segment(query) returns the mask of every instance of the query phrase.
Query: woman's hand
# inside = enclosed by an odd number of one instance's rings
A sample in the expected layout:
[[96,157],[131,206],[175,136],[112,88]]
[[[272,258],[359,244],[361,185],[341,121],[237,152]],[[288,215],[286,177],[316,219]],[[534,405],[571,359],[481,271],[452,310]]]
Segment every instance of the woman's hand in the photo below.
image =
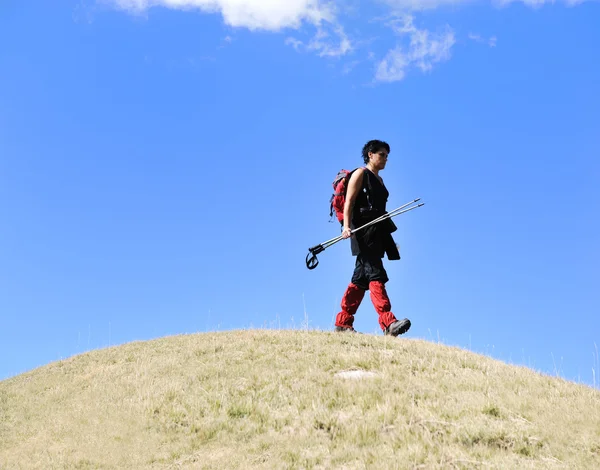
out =
[[351,231],[350,227],[344,227],[344,228],[342,232],[342,238],[346,239],[350,237],[351,235]]

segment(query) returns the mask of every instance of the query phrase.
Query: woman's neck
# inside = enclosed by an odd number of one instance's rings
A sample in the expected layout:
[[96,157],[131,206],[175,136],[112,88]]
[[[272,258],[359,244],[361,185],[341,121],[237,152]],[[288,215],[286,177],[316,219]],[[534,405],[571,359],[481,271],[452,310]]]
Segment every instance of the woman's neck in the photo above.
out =
[[368,163],[366,166],[371,172],[378,176],[379,169],[375,168],[371,163]]

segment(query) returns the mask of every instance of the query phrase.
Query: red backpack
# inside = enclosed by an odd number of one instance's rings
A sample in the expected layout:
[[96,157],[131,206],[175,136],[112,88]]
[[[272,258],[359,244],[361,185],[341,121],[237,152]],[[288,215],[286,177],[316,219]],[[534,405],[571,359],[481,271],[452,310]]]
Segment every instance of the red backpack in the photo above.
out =
[[351,171],[342,169],[337,174],[333,182],[333,186],[334,192],[330,199],[330,217],[333,217],[334,211],[338,220],[343,226],[344,216],[344,211],[345,199],[349,180],[352,174],[356,169]]

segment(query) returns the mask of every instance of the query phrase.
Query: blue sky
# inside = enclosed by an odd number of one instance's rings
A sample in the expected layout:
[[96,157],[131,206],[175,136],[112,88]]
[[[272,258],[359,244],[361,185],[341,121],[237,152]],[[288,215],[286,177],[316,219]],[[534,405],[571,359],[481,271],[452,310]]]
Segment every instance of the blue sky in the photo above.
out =
[[[0,379],[92,349],[175,334],[254,327],[300,328],[307,317],[308,327],[329,330],[355,263],[346,240],[322,252],[317,270],[309,271],[303,263],[309,247],[339,235],[339,225],[329,222],[330,183],[339,169],[360,166],[362,144],[375,137],[391,143],[389,163],[382,175],[390,192],[390,209],[420,196],[427,205],[396,218],[402,261],[386,262],[392,311],[414,323],[407,337],[439,341],[591,385],[600,383],[599,211],[600,207],[600,3],[394,1],[358,2],[193,0],[136,0],[39,2],[28,4],[10,0],[0,3],[0,361]],[[362,332],[379,334],[375,310],[366,296],[354,326]]]

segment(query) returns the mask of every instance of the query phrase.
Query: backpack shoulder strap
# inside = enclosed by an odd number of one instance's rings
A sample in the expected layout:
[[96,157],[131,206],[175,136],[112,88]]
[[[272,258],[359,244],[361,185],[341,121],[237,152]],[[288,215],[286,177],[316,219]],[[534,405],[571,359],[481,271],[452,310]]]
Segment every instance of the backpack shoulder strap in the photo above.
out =
[[372,191],[371,181],[370,174],[371,173],[366,166],[365,167],[361,167],[365,170],[364,173],[366,175],[367,187],[369,191]]
[[[363,182],[362,189],[365,193],[368,205],[369,205],[369,209],[372,209],[372,203],[371,198],[372,190],[370,174],[370,170],[368,170],[366,166],[361,168],[365,169],[364,170]],[[365,183],[365,179],[366,181],[366,186]]]

